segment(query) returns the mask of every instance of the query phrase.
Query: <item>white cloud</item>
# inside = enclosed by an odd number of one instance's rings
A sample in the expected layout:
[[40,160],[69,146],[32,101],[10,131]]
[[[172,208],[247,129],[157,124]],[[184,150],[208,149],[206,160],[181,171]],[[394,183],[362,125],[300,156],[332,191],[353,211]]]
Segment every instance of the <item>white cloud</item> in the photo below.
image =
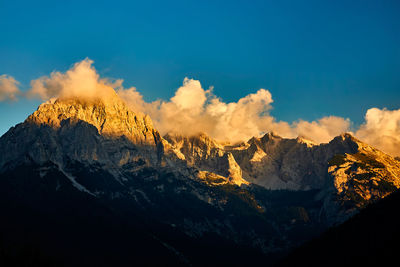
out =
[[367,111],[365,118],[365,123],[360,126],[359,130],[355,134],[357,137],[371,145],[372,145],[385,152],[395,156],[400,156],[400,109],[396,110],[390,110],[384,109],[372,108]]
[[50,77],[44,76],[38,79],[31,81],[31,89],[27,92],[27,96],[31,98],[37,97],[43,100],[47,100],[54,97],[79,97],[83,98],[104,97],[114,93],[114,90],[107,79],[100,79],[95,69],[92,65],[93,61],[89,59],[84,60],[74,64],[72,68],[65,73],[55,72],[51,72]]
[[317,143],[324,143],[329,142],[332,138],[350,130],[350,120],[339,117],[333,116],[327,116],[329,117],[324,117],[316,121],[309,122],[301,120],[293,124],[293,128],[298,136],[302,136],[308,139],[310,139]]
[[187,135],[191,135],[203,132],[219,140],[224,140],[233,142],[242,141],[261,134],[272,131],[285,137],[295,137],[301,135],[316,142],[328,142],[334,137],[349,130],[350,120],[332,116],[312,122],[301,121],[291,124],[282,121],[278,122],[270,113],[273,101],[271,93],[267,90],[261,89],[240,99],[236,102],[228,103],[224,102],[213,93],[211,88],[207,90],[203,89],[200,82],[196,80],[185,78],[183,84],[169,101],[158,101],[151,103],[144,102],[141,94],[134,87],[126,90],[121,88],[117,91],[120,96],[135,109],[150,115],[157,129],[163,134],[170,132],[175,132]]
[[0,75],[0,101],[10,100],[12,101],[16,101],[19,94],[20,95],[21,93],[18,87],[19,83],[19,82],[15,80],[12,76],[6,75]]

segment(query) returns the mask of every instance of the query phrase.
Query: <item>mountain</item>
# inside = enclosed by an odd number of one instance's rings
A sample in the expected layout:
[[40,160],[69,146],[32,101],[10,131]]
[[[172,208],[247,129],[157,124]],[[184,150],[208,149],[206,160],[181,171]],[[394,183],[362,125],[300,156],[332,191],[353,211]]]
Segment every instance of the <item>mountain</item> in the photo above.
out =
[[229,169],[223,161],[230,157],[235,166],[237,181],[246,181],[273,190],[320,190],[316,197],[324,203],[321,211],[331,225],[343,221],[368,204],[386,196],[400,187],[400,173],[399,162],[392,157],[360,141],[349,134],[343,134],[335,138],[330,143],[317,145],[303,138],[289,139],[283,138],[269,132],[260,138],[253,137],[249,141],[235,145],[220,143],[203,134],[191,137],[167,134],[164,138],[170,143],[180,158],[186,160],[189,164],[202,170],[219,175],[226,176]]
[[248,181],[267,188],[276,189],[302,190],[319,189],[323,187],[327,178],[327,164],[330,158],[338,154],[351,153],[355,153],[358,148],[357,143],[354,138],[347,134],[335,139],[330,144],[324,144],[319,146],[308,143],[299,138],[295,139],[288,139],[277,136],[272,133],[267,133],[263,137],[259,138],[254,137],[246,142],[234,145],[226,144],[220,144],[203,134],[193,137],[188,138],[175,135],[166,135],[165,137],[185,160],[192,165],[215,172],[224,172],[225,170],[220,168],[220,163],[218,160],[226,155],[232,155],[242,171],[242,178]]
[[[38,163],[50,160],[61,164],[63,155],[80,160],[100,162],[106,164],[125,164],[125,160],[131,160],[133,150],[123,148],[132,144],[151,151],[159,147],[161,140],[159,133],[155,130],[149,117],[134,113],[115,95],[106,99],[83,99],[72,98],[51,100],[41,105],[33,114],[28,117],[24,123],[18,125],[5,134],[6,139],[9,143],[1,142],[5,149],[10,149],[13,153],[5,155],[1,160],[0,165],[15,159],[20,159],[21,154],[27,154],[35,158]],[[153,160],[154,153],[148,153],[147,158]],[[119,140],[111,143],[103,141],[107,140]],[[103,136],[104,140],[98,139],[97,135]],[[115,145],[121,149],[115,149]]]
[[52,265],[81,266],[128,266],[132,264],[195,265],[218,264],[241,265],[245,264],[262,265],[271,264],[293,247],[303,243],[331,226],[342,222],[370,204],[386,196],[400,187],[400,162],[347,134],[336,137],[330,143],[318,145],[302,138],[288,139],[269,133],[238,144],[217,141],[203,133],[188,137],[173,132],[162,137],[153,126],[150,117],[131,111],[115,93],[105,98],[64,98],[51,100],[43,104],[22,123],[13,127],[0,138],[0,207],[6,220],[1,221],[0,241],[4,240],[5,261],[15,262],[21,253],[27,261],[43,260]]

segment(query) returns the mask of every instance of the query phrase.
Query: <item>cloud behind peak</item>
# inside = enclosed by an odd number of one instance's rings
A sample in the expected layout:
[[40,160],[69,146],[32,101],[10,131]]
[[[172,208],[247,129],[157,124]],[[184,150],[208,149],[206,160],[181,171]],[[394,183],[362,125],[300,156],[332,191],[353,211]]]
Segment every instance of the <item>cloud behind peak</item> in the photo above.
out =
[[31,81],[31,88],[27,93],[27,97],[32,98],[38,98],[45,100],[52,98],[59,98],[78,97],[83,98],[106,97],[114,92],[113,88],[107,83],[109,83],[107,79],[101,79],[92,65],[93,61],[87,58],[76,63],[67,71],[63,73],[56,71],[52,72],[49,76],[44,76]]

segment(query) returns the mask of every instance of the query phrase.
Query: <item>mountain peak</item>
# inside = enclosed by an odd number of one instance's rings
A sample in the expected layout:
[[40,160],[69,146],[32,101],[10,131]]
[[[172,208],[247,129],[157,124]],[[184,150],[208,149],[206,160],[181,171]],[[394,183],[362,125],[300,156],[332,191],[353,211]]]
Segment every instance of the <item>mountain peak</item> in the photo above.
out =
[[62,121],[67,119],[80,120],[84,121],[96,127],[100,134],[110,137],[119,137],[123,136],[135,143],[143,144],[148,143],[154,143],[154,134],[156,131],[149,116],[135,113],[127,107],[127,106],[116,94],[106,98],[80,98],[72,97],[66,98],[52,99],[40,105],[36,111],[27,118],[26,122],[42,125],[43,124],[51,126],[53,128],[59,128]]
[[335,137],[333,140],[335,140],[335,139],[339,141],[339,140],[342,141],[347,141],[360,142],[362,141],[360,141],[354,137],[351,133],[347,132],[343,133]]
[[306,138],[302,136],[298,136],[296,139],[297,142],[300,143],[305,144],[307,147],[311,147],[316,145],[312,140],[306,139]]
[[259,139],[264,143],[265,143],[269,141],[277,140],[281,140],[282,138],[282,137],[278,135],[273,132],[269,132],[267,133]]

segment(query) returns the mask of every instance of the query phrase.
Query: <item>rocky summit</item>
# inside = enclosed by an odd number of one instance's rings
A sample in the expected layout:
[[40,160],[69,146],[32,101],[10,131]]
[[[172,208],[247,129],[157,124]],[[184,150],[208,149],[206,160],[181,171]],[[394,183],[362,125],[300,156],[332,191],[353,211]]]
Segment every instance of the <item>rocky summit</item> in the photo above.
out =
[[[50,265],[85,266],[129,266],[133,264],[197,265],[222,264],[241,265],[245,264],[264,265],[272,264],[293,247],[300,245],[333,225],[341,223],[372,203],[376,202],[400,188],[400,162],[393,158],[346,133],[325,144],[317,144],[303,138],[289,139],[270,133],[236,144],[218,141],[202,133],[192,136],[184,136],[178,133],[168,133],[162,137],[148,116],[133,111],[114,93],[106,98],[67,98],[53,99],[43,104],[22,123],[13,127],[0,138],[0,202],[5,219],[2,223],[1,241],[5,244],[17,244],[3,248],[9,260],[18,260],[12,255],[29,255],[26,259]],[[35,253],[21,251],[21,247],[36,248]]]

